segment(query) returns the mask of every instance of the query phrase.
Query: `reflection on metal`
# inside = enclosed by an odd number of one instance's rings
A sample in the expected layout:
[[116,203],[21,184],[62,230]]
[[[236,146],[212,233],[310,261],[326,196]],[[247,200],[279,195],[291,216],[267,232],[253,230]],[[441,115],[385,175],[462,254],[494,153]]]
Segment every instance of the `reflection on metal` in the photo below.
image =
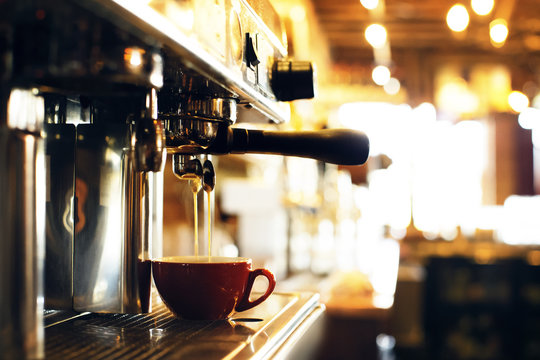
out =
[[172,169],[175,176],[181,180],[193,180],[201,182],[203,174],[203,169],[200,160],[194,156],[175,154],[173,154],[172,163]]
[[157,172],[162,170],[164,162],[165,134],[162,121],[157,119],[157,95],[155,89],[152,89],[146,97],[146,113],[144,117],[140,119],[133,125],[134,129],[131,135],[131,148],[132,152],[131,156],[133,161],[134,170],[139,172],[143,171],[147,171]]
[[[252,9],[248,2],[240,1],[232,13],[230,1],[186,1],[193,13],[192,34],[183,33],[167,16],[138,1],[86,0],[82,1],[47,0],[9,3],[1,7],[7,13],[0,17],[0,42],[11,48],[1,50],[0,80],[2,84],[0,122],[0,226],[3,235],[0,259],[0,357],[41,357],[43,340],[42,309],[45,301],[48,308],[98,312],[143,313],[150,309],[150,262],[152,251],[161,252],[163,197],[162,163],[165,145],[161,120],[166,120],[172,139],[169,149],[177,153],[201,153],[214,141],[219,123],[233,124],[236,120],[237,103],[241,103],[245,111],[279,123],[287,120],[288,114],[273,97],[267,79],[266,66],[245,73],[242,58],[244,31],[256,34],[261,42],[274,44],[258,50],[263,62],[286,57],[286,48],[279,38],[282,25],[267,0],[256,1],[264,7]],[[181,107],[163,108],[164,117],[158,119],[156,89],[168,86],[162,73],[168,69],[177,73],[174,91],[181,89]],[[46,259],[45,300],[42,287],[44,236],[46,230]],[[186,72],[194,73],[198,81],[186,84]],[[9,102],[7,93],[14,82],[25,88],[13,90]],[[237,26],[228,29],[230,13],[234,15]],[[236,46],[233,61],[229,44],[232,40]],[[161,341],[158,329],[151,340]],[[46,155],[41,135],[46,137]],[[172,92],[174,106],[178,93]]]
[[73,213],[75,181],[74,163],[75,157],[75,126],[72,124],[46,123],[45,128],[46,137],[45,142],[47,159],[46,224],[45,301],[46,308],[61,309],[72,309],[72,277],[73,269],[72,265],[73,249],[74,217]]
[[[154,112],[144,101],[144,93],[137,97],[106,97],[71,98],[58,94],[45,94],[48,122],[45,126],[48,158],[46,292],[47,307],[53,309],[74,309],[80,311],[139,313],[149,311],[150,265],[152,250],[152,239],[156,239],[156,247],[160,252],[162,233],[162,174],[136,170],[134,162],[139,160],[138,169],[161,169],[164,141],[160,127],[153,127],[158,122],[148,119]],[[133,118],[140,113],[142,118]],[[137,110],[146,107],[146,111]],[[138,149],[140,157],[135,155]]]
[[198,117],[233,123],[236,121],[236,108],[237,104],[234,99],[212,98],[206,99],[191,99],[184,104],[185,108],[182,112],[183,115],[196,118]]
[[206,119],[207,118],[182,118],[177,115],[164,115],[160,117],[164,122],[166,133],[166,140],[167,152],[171,153],[194,154],[203,153],[216,137],[219,125],[219,122]]
[[[45,198],[45,162],[43,142],[38,131],[43,117],[43,99],[35,96],[30,90],[17,89],[12,91],[8,107],[6,98],[1,99],[1,116],[7,115],[7,119],[0,119],[0,149],[0,230],[1,234],[0,269],[0,352],[3,359],[39,358],[43,356],[43,275]],[[14,106],[16,103],[25,105],[24,110]]]
[[159,220],[152,213],[151,199],[159,196],[159,188],[148,186],[155,176],[151,173],[135,172],[128,149],[129,126],[121,124],[108,124],[100,128],[91,124],[77,126],[76,162],[76,188],[77,208],[76,229],[78,224],[84,223],[74,234],[74,283],[73,305],[76,310],[108,312],[147,312],[149,306],[148,299],[150,280],[149,266],[151,245],[150,238],[152,229],[159,226]]
[[203,166],[203,190],[209,193],[214,189],[216,180],[216,176],[213,164],[210,160],[205,160]]
[[[275,57],[282,58],[287,57],[286,39],[283,25],[269,1],[240,1],[233,11],[227,13],[225,3],[221,1],[213,2],[196,1],[190,2],[177,2],[171,7],[163,6],[162,2],[148,5],[138,1],[122,0],[92,0],[81,3],[94,12],[107,7],[108,18],[116,20],[120,18],[130,25],[161,42],[177,56],[181,58],[184,65],[238,95],[241,102],[247,104],[258,111],[250,111],[254,113],[264,113],[264,118],[280,123],[289,121],[288,107],[280,104],[268,95],[271,91],[265,82],[258,83],[257,78],[267,79],[267,74],[243,73],[240,62],[230,62],[228,58],[238,58],[238,45],[243,43],[243,33],[256,33],[261,40],[271,45],[259,50],[259,57],[264,60]],[[191,21],[180,21],[179,13],[192,14],[194,26],[183,29],[181,28]],[[232,26],[230,30],[224,31],[226,22],[233,22],[239,17],[242,24],[242,32],[235,31],[239,26]],[[183,8],[181,12],[175,11],[168,13],[166,9]],[[234,52],[224,57],[222,53],[228,51]],[[266,68],[261,67],[259,72],[265,72]],[[225,43],[225,39],[230,39],[231,44]]]
[[[155,296],[156,304],[151,314],[144,315],[92,314],[80,316],[72,321],[59,320],[59,314],[53,314],[49,322],[58,324],[46,327],[47,342],[46,347],[47,359],[93,358],[100,357],[124,359],[159,359],[166,358],[207,359],[242,359],[285,358],[294,352],[298,345],[296,341],[306,335],[307,327],[312,327],[315,322],[320,322],[323,309],[318,302],[318,295],[303,293],[280,294],[276,292],[260,305],[252,309],[235,315],[228,321],[189,321],[176,319]],[[306,349],[313,352],[317,349]]]

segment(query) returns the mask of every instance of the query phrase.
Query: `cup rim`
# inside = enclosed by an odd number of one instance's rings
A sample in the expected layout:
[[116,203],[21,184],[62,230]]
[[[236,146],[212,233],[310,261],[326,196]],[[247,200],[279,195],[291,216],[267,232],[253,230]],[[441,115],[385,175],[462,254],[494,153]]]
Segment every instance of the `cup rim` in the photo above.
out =
[[246,257],[238,257],[216,256],[210,256],[211,262],[208,261],[209,257],[206,255],[199,256],[191,255],[180,255],[178,256],[169,256],[156,258],[152,259],[152,263],[167,263],[190,264],[223,264],[246,263],[251,263],[251,259]]

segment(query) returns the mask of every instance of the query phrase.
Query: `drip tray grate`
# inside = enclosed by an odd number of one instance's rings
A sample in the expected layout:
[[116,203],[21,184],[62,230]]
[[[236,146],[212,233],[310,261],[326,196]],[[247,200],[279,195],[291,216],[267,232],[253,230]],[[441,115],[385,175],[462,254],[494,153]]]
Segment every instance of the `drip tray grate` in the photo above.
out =
[[318,305],[318,296],[301,294],[273,294],[263,303],[254,309],[238,314],[238,318],[227,321],[195,321],[179,320],[159,301],[154,301],[153,313],[140,315],[84,313],[46,327],[46,359],[53,359],[196,359],[220,359],[226,357],[248,358],[258,354],[269,354],[276,350],[294,330]]

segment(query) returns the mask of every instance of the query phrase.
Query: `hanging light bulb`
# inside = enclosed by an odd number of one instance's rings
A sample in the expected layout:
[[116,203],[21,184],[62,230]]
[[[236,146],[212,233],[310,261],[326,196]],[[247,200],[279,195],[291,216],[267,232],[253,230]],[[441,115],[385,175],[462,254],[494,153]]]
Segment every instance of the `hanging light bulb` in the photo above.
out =
[[531,129],[531,130],[539,127],[540,123],[540,110],[535,108],[529,107],[528,107],[521,112],[518,117],[518,122],[521,127],[525,129]]
[[389,80],[383,87],[386,93],[390,95],[394,95],[398,93],[400,89],[401,86],[399,80],[393,77],[389,79]]
[[379,1],[377,0],[360,0],[361,3],[366,9],[371,10],[372,10],[378,7]]
[[455,4],[457,5],[452,6],[448,12],[446,18],[447,24],[452,31],[456,32],[460,32],[464,31],[467,27],[469,23],[469,15],[467,10],[464,6],[460,4]]
[[507,38],[509,32],[506,21],[503,19],[494,19],[490,24],[490,38],[493,46],[497,47],[501,47],[505,42]]
[[489,14],[492,10],[494,6],[494,0],[471,0],[471,6],[473,10],[477,15],[484,16]]
[[527,96],[521,92],[519,91],[513,91],[509,94],[508,99],[508,103],[512,109],[513,110],[518,113],[520,113],[529,107],[529,100]]
[[386,43],[387,37],[387,33],[386,29],[383,25],[377,24],[371,24],[366,28],[365,33],[365,37],[369,44],[375,48],[382,48]]
[[390,79],[391,75],[390,71],[387,66],[382,65],[378,65],[373,69],[372,74],[372,78],[374,82],[378,85],[382,86],[386,84]]

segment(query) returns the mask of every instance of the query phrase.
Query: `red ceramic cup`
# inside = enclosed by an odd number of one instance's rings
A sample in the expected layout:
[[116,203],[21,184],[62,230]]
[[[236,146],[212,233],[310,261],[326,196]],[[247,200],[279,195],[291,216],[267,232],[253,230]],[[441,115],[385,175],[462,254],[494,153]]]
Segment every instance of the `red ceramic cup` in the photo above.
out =
[[[166,306],[177,316],[184,319],[201,320],[208,320],[227,319],[235,311],[240,312],[256,306],[265,300],[273,291],[276,283],[273,274],[267,269],[252,269],[251,259],[239,257],[223,257],[185,256],[175,256],[152,260],[152,268],[154,280],[158,291]],[[265,293],[254,301],[250,301],[250,294],[255,280],[259,275],[268,278],[268,287]]]

